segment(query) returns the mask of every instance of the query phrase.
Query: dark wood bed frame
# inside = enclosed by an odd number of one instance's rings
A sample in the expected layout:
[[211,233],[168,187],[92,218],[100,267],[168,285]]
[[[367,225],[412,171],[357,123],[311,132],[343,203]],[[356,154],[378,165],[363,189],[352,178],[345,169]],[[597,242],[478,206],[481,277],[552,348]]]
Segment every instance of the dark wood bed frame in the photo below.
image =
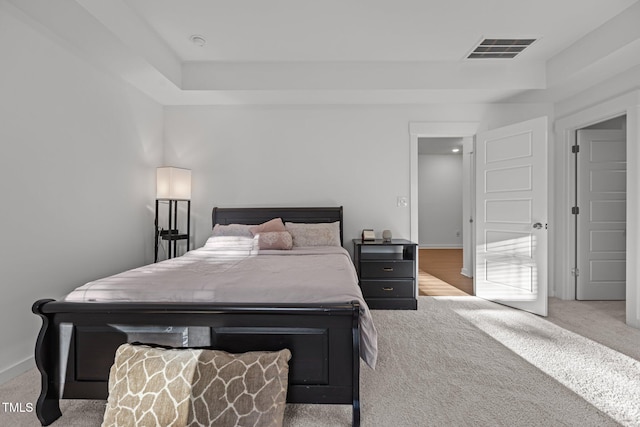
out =
[[[360,352],[359,306],[356,301],[342,304],[248,304],[132,302],[115,303],[69,302],[44,299],[34,303],[33,312],[41,317],[43,323],[36,342],[35,359],[42,378],[41,393],[36,404],[36,414],[42,425],[48,425],[61,416],[59,399],[106,399],[108,395],[108,377],[117,347],[126,342],[135,341],[166,345],[167,340],[177,341],[179,347],[190,347],[190,333],[197,330],[207,341],[206,347],[237,353],[255,350],[274,351],[289,347],[291,353],[287,401],[291,403],[350,404],[353,409],[353,426],[360,426],[359,384]],[[237,223],[258,224],[279,216],[283,221],[312,223],[340,221],[340,236],[342,241],[342,207],[325,208],[214,208],[212,214],[213,223],[226,224]]]

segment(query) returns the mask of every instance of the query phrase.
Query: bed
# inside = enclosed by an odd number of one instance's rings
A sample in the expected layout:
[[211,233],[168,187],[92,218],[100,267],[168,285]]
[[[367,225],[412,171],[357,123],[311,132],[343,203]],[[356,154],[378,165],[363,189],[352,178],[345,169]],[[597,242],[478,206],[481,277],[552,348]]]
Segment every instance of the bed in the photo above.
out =
[[[355,280],[355,286],[350,285],[332,296],[315,297],[314,292],[305,292],[313,297],[303,301],[290,297],[291,291],[275,292],[272,287],[262,296],[241,298],[238,293],[215,290],[210,301],[202,290],[191,292],[196,297],[183,297],[188,291],[177,292],[181,297],[160,298],[137,293],[133,299],[117,296],[111,300],[98,297],[91,291],[100,288],[104,281],[83,285],[63,300],[44,299],[34,302],[33,312],[42,318],[42,326],[37,339],[35,353],[36,364],[41,374],[41,393],[36,404],[36,413],[42,425],[48,425],[61,416],[59,399],[106,399],[108,394],[108,377],[116,349],[125,342],[140,342],[177,347],[213,348],[235,353],[257,350],[278,350],[289,347],[293,356],[290,362],[287,401],[291,403],[348,404],[352,406],[352,424],[357,427],[360,423],[359,374],[361,356],[371,367],[375,366],[376,337],[370,314]],[[294,223],[339,223],[340,242],[342,243],[342,207],[321,208],[213,208],[212,224],[261,224],[275,218]],[[202,247],[181,257],[126,272],[114,278],[136,284],[135,277],[154,277],[158,269],[167,269],[175,277],[164,282],[179,282],[183,275],[205,277],[213,267],[216,275],[223,275],[223,269],[210,261],[210,255]],[[256,269],[255,265],[270,265],[269,258],[286,260],[287,270],[307,257],[315,263],[324,258],[341,259],[343,274],[356,276],[352,264],[344,260],[341,247],[329,250],[330,255],[322,255],[322,248],[311,248],[283,256],[282,251],[265,251],[238,263]],[[313,289],[332,287],[296,272],[280,281],[298,280],[301,287],[313,282]],[[249,294],[254,296],[256,277],[247,275],[247,286],[254,286]],[[235,284],[243,277],[233,270],[231,274]],[[84,295],[80,298],[69,298],[79,291]]]

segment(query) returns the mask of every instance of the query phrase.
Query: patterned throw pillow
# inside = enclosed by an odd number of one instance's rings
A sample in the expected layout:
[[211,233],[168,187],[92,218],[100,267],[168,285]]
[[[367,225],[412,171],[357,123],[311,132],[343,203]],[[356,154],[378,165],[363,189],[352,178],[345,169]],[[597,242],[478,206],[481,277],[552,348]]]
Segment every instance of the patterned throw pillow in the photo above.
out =
[[109,394],[102,427],[151,425],[174,426],[210,425],[223,426],[282,426],[288,382],[288,362],[292,356],[288,348],[277,352],[249,352],[241,354],[232,354],[216,350],[168,349],[137,345],[124,344],[118,348],[109,378]]
[[263,232],[259,234],[259,249],[288,250],[292,249],[293,244],[293,240],[291,234],[285,230],[280,232]]
[[340,235],[340,221],[330,223],[298,223],[286,222],[285,227],[291,234],[293,238],[293,246],[297,247],[310,246],[341,246]]

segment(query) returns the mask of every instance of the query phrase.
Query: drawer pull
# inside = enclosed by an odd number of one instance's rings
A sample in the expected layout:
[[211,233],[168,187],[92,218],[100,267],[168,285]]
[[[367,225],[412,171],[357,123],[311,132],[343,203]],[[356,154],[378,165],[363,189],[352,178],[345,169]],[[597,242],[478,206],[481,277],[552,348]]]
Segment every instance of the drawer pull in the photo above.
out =
[[393,267],[385,267],[384,266],[383,271],[390,272],[394,271]]
[[392,287],[383,287],[382,290],[387,291],[392,291],[395,289]]

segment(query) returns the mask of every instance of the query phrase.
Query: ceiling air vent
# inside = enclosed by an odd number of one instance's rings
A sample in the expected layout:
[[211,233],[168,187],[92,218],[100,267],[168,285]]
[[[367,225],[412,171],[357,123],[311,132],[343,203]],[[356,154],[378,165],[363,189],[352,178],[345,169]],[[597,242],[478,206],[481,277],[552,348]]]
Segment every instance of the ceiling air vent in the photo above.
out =
[[471,52],[467,57],[467,59],[512,59],[526,48],[536,41],[536,39],[484,39]]

